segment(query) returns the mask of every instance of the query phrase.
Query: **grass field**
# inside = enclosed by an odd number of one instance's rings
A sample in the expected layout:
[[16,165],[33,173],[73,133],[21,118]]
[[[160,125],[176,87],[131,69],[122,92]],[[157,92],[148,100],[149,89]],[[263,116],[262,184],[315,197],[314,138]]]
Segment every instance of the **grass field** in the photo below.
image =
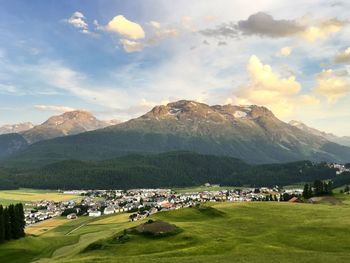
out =
[[[26,231],[35,235],[29,235],[23,239],[0,245],[0,262],[163,262],[342,262],[349,262],[350,254],[350,197],[346,195],[341,195],[343,203],[339,205],[317,204],[301,204],[268,202],[236,203],[216,203],[208,204],[206,209],[190,208],[155,214],[150,218],[161,220],[178,226],[182,231],[175,235],[159,238],[131,234],[129,239],[124,243],[111,242],[112,237],[126,229],[143,222],[127,222],[128,214],[120,214],[97,218],[81,217],[76,220],[56,219],[43,223],[35,228]],[[98,245],[98,249],[93,249],[86,251],[88,246],[93,243]]]
[[8,190],[0,191],[0,204],[5,205],[22,202],[23,203],[43,200],[58,201],[65,201],[73,199],[80,198],[80,196],[76,195],[68,195],[60,193],[56,191],[45,190],[27,189],[20,189],[18,190]]
[[68,223],[71,220],[64,218],[66,217],[55,217],[57,218],[53,218],[43,221],[42,221],[31,226],[26,228],[25,231],[27,235],[40,235],[61,225]]

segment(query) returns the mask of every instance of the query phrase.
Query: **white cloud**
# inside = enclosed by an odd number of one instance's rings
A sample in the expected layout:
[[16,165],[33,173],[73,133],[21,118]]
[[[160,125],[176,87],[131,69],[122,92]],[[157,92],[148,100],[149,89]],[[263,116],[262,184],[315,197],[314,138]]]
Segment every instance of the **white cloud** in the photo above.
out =
[[161,41],[168,38],[175,38],[179,36],[179,32],[178,29],[172,28],[155,28],[155,29],[152,36],[148,39],[147,40],[147,44],[151,44],[152,45],[157,44]]
[[71,107],[65,106],[49,105],[34,105],[34,108],[41,111],[46,111],[63,112],[67,112],[76,110],[76,109]]
[[79,29],[80,32],[87,34],[89,33],[88,25],[85,17],[81,12],[77,11],[73,13],[73,14],[70,18],[65,21],[70,24],[76,28]]
[[345,23],[336,19],[332,19],[324,21],[323,21],[317,25],[307,27],[304,32],[301,33],[301,36],[306,40],[310,42],[314,42],[318,40],[323,40],[327,38],[333,33],[339,32],[345,25]]
[[281,56],[288,57],[292,52],[292,48],[287,46],[282,48],[279,50],[279,55]]
[[327,99],[327,102],[331,104],[337,102],[341,98],[349,94],[350,92],[350,79],[349,74],[345,71],[333,71],[332,69],[328,69],[323,71],[317,75],[317,85],[314,89],[315,92],[323,96]]
[[186,30],[193,32],[197,31],[196,30],[196,28],[194,24],[193,18],[190,16],[183,16],[181,20],[182,27]]
[[160,29],[161,28],[161,24],[159,22],[155,21],[150,21],[149,23],[152,27],[156,29]]
[[127,53],[138,52],[142,51],[143,49],[143,44],[139,42],[129,40],[125,39],[121,39],[120,41],[124,49]]
[[119,16],[116,16],[110,21],[109,22],[105,28],[108,31],[116,33],[124,37],[135,40],[139,39],[143,39],[145,37],[145,33],[143,29],[138,23],[130,21],[123,16],[121,15],[117,15]]
[[119,108],[128,107],[130,102],[127,92],[118,88],[118,86],[110,86],[106,87],[98,84],[94,85],[90,83],[93,82],[85,75],[74,70],[57,61],[50,62],[46,62],[38,65],[31,66],[28,70],[34,75],[43,83],[48,86],[57,90],[65,91],[70,94],[93,104],[111,108]]
[[301,86],[294,75],[284,78],[272,70],[271,66],[267,64],[263,64],[256,55],[252,55],[247,66],[247,70],[250,76],[250,83],[241,87],[236,91],[234,92],[235,98],[234,102],[238,104],[256,104],[265,106],[269,108],[279,117],[285,117],[292,114],[296,105],[301,103],[308,104],[312,104],[316,103],[317,99],[310,96],[298,97],[301,90]]
[[17,88],[13,85],[3,84],[0,83],[0,93],[4,92],[5,93],[15,93],[17,92]]

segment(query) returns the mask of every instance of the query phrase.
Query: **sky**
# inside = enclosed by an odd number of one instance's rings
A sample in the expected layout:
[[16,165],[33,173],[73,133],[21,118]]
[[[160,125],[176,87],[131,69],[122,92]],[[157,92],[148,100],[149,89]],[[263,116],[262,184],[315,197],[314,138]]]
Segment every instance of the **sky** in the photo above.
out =
[[88,110],[101,119],[111,119],[126,120],[140,116],[155,106],[182,99],[194,100],[212,105],[216,104],[259,105],[267,107],[282,121],[298,120],[318,129],[340,135],[350,135],[350,2],[338,0],[263,0],[251,2],[244,0],[191,0],[162,1],[148,0],[113,1],[99,0],[0,0],[0,125],[30,121],[38,125],[50,116],[73,110]]

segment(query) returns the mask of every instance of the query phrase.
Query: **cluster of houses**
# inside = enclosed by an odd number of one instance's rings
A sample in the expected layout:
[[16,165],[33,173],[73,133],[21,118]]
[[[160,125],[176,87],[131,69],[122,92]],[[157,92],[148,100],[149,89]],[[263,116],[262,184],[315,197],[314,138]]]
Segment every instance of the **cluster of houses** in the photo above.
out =
[[336,169],[336,171],[337,169],[336,174],[339,175],[345,172],[350,172],[350,168],[347,168],[346,165],[342,164],[333,163],[329,164],[330,167]]
[[208,202],[223,202],[221,201],[236,202],[265,201],[280,201],[283,194],[287,194],[295,196],[301,196],[303,189],[295,189],[281,190],[277,187],[272,188],[262,187],[260,188],[242,188],[212,191],[213,190],[195,192],[177,193],[169,189],[131,189],[126,191],[122,190],[103,190],[65,191],[64,194],[79,194],[82,198],[63,202],[43,201],[26,204],[25,215],[26,224],[29,225],[54,217],[63,215],[70,219],[75,219],[79,216],[87,216],[96,217],[126,212],[130,213],[130,221],[140,220],[150,215],[158,212],[179,209],[193,206],[199,203]]
[[26,202],[24,211],[25,217],[25,221],[26,225],[30,225],[39,222],[53,217],[60,216],[65,209],[70,208],[74,208],[74,207],[77,203],[77,201],[71,200],[72,201],[62,202],[58,202],[43,200],[44,201],[40,201],[31,203],[27,203]]

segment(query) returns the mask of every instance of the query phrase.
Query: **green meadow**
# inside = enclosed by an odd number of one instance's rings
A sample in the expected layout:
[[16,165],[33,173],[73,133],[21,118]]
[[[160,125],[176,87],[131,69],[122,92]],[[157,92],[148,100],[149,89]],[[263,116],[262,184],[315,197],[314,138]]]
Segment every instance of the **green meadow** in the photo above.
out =
[[133,234],[129,234],[126,242],[113,242],[118,235],[122,235],[124,229],[139,225],[142,221],[128,222],[128,214],[119,214],[97,218],[81,217],[76,220],[52,219],[57,221],[44,223],[40,232],[40,225],[33,229],[28,228],[28,234],[25,238],[0,245],[0,262],[138,262],[295,262],[349,262],[350,254],[350,196],[341,195],[342,204],[338,205],[322,204],[311,204],[264,202],[238,203],[213,203],[205,205],[200,208],[189,208],[159,213],[150,217],[154,220],[161,220],[175,225],[181,229],[178,234],[161,237],[153,237]]
[[81,198],[80,196],[76,195],[59,193],[59,192],[52,190],[45,190],[31,189],[21,188],[17,190],[0,190],[0,205],[8,206],[7,205],[21,202],[22,203],[30,203],[36,201],[47,200],[59,202],[57,201],[64,201]]

